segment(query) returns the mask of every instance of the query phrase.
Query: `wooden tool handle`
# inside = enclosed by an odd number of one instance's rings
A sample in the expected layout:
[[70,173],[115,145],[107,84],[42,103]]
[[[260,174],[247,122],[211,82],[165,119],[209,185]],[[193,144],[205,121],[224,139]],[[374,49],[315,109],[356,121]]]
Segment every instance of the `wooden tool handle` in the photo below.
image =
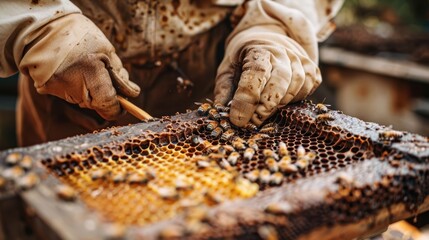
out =
[[141,120],[148,120],[154,118],[146,112],[129,101],[123,97],[118,95],[117,97],[122,107],[131,114],[137,118]]

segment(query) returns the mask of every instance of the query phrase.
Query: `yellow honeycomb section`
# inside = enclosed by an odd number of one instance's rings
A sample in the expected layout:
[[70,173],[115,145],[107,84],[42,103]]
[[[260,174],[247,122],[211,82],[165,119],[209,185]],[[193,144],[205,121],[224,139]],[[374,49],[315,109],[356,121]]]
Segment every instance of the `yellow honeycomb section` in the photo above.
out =
[[[236,173],[222,169],[214,162],[209,162],[209,167],[201,168],[197,166],[198,155],[190,154],[203,146],[192,147],[189,143],[181,143],[177,144],[169,144],[165,146],[159,147],[151,143],[147,149],[142,149],[141,154],[127,154],[122,150],[102,159],[104,160],[91,165],[83,165],[88,159],[79,159],[77,170],[69,174],[63,175],[60,179],[67,184],[73,187],[79,194],[81,198],[89,207],[101,212],[106,219],[129,225],[144,225],[170,218],[192,207],[204,206],[211,206],[224,201],[242,198],[248,198],[254,196],[258,190],[258,185],[242,178]],[[98,151],[94,150],[88,155],[89,160]],[[80,156],[72,156],[71,159],[75,159]]]

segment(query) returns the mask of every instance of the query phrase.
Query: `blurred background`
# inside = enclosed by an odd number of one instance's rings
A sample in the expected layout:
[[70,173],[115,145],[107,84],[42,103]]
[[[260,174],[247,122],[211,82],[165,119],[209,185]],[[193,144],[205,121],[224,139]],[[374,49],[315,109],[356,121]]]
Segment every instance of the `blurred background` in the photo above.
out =
[[15,111],[17,96],[17,89],[18,75],[15,75],[4,79],[0,78],[0,150],[9,148],[16,147],[17,143],[16,141],[15,126]]
[[[429,136],[429,0],[346,0],[345,4],[335,21],[338,27],[336,32],[325,42],[320,45],[320,64],[324,79],[322,85],[311,98],[314,102],[323,102],[349,115],[365,120],[393,127],[398,130],[403,130]],[[6,79],[0,79],[0,150],[16,146],[15,129],[15,109],[17,93],[17,75]]]
[[392,127],[397,130],[402,130],[429,136],[429,0],[347,0],[341,11],[335,20],[338,28],[329,39],[320,45],[320,65],[324,80],[321,86],[311,98],[315,101],[331,104],[332,108],[341,110],[346,114],[368,121]]
[[[317,91],[310,98],[315,102],[324,102],[332,105],[332,109],[338,109],[349,115],[368,121],[390,126],[394,129],[406,131],[429,136],[429,0],[346,0],[345,4],[336,19],[337,29],[327,40],[320,45],[320,66],[324,81]],[[370,240],[417,239],[429,239],[429,211],[415,218],[393,224],[383,234],[372,236]]]

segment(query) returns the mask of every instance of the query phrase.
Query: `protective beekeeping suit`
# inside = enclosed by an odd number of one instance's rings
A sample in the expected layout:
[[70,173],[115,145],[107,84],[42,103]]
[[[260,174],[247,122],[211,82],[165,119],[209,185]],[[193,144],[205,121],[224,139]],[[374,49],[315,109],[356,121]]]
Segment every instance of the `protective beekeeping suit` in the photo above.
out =
[[318,53],[317,42],[327,37],[334,28],[331,20],[342,4],[342,0],[252,0],[248,1],[206,0],[197,1],[183,0],[112,0],[102,1],[76,0],[71,2],[66,0],[11,0],[0,2],[0,76],[4,77],[20,71],[19,96],[17,113],[18,137],[21,145],[33,144],[91,131],[113,125],[121,125],[138,121],[131,116],[123,113],[117,99],[117,93],[125,96],[154,116],[169,115],[192,107],[193,103],[209,97],[220,103],[225,104],[231,101],[230,121],[239,126],[243,126],[249,122],[259,125],[280,106],[303,99],[314,91],[321,81],[318,65]]

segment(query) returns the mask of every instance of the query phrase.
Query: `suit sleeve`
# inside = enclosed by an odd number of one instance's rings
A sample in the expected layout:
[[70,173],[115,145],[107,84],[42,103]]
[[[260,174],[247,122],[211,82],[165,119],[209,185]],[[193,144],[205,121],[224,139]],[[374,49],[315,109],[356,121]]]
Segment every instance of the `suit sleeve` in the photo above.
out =
[[80,9],[67,0],[8,0],[6,1],[0,1],[0,77],[6,77],[16,73],[27,48],[35,41],[43,35],[43,31],[37,31],[47,24],[66,15],[73,13],[80,13]]

